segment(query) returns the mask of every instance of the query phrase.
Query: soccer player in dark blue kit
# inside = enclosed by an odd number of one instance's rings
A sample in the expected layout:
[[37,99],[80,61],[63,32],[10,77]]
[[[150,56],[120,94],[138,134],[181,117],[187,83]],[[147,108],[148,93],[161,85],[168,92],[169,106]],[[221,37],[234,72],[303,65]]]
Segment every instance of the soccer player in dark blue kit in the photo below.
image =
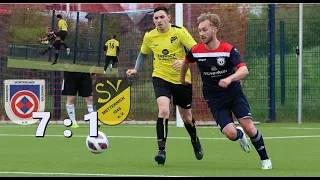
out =
[[[192,47],[187,53],[184,61],[181,66],[180,73],[180,82],[185,85],[191,84],[185,79],[185,75],[189,67],[189,63],[197,63],[198,68],[201,73],[203,85],[203,95],[222,133],[231,141],[239,141],[241,148],[248,153],[252,150],[248,141],[247,142],[246,134],[249,136],[252,143],[259,155],[262,164],[261,169],[272,169],[272,164],[267,154],[264,141],[261,133],[256,128],[253,123],[249,105],[240,85],[240,80],[245,78],[248,74],[248,70],[237,49],[232,45],[217,39],[216,35],[220,26],[220,19],[217,14],[203,13],[197,19],[199,34],[202,42]],[[232,118],[232,111],[240,123],[241,127],[236,127]]]

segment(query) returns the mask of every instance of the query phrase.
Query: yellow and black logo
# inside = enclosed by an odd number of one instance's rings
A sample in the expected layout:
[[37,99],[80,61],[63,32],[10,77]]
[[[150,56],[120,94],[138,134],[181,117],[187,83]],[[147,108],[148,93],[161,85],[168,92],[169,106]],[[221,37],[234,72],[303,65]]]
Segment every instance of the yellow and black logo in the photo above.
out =
[[98,118],[100,121],[107,125],[117,125],[124,121],[127,117],[130,111],[131,101],[131,89],[128,82],[127,78],[113,77],[97,77],[93,84],[93,100],[97,110]]

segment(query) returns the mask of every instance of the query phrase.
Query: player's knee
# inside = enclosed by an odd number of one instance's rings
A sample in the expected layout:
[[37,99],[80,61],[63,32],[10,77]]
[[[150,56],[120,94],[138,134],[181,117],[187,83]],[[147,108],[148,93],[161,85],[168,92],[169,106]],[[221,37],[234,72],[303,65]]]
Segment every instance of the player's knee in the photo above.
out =
[[73,96],[67,96],[67,98],[66,103],[69,104],[74,104],[75,102],[75,97]]
[[222,131],[223,134],[230,140],[235,141],[237,138],[237,130],[234,125],[233,123],[230,123],[224,127]]
[[251,137],[253,137],[256,133],[257,130],[254,125],[251,118],[243,118],[245,119],[240,119],[239,121],[245,133]]
[[89,97],[85,97],[85,100],[88,105],[92,105],[93,103],[93,97],[91,96],[87,96]]
[[159,107],[159,113],[158,117],[169,117],[169,112],[170,114],[169,108],[161,107]]

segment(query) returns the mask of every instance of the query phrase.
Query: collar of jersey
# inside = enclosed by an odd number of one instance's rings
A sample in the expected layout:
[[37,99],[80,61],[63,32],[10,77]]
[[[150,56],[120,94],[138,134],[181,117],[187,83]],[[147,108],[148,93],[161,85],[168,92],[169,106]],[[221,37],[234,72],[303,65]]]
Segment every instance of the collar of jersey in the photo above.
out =
[[159,32],[156,27],[155,30],[157,33],[157,34],[161,35],[165,35],[169,32],[172,27],[171,28],[171,23],[169,23],[169,28],[167,32],[163,33]]

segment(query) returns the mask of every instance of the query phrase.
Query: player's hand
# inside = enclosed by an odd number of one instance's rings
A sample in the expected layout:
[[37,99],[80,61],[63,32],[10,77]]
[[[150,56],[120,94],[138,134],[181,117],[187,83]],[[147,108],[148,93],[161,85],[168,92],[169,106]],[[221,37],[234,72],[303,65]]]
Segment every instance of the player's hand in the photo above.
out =
[[181,65],[183,61],[184,60],[177,60],[172,64],[172,68],[177,71],[180,71]]
[[128,77],[131,77],[137,74],[137,70],[133,69],[128,69],[126,73]]
[[41,38],[39,37],[36,38],[38,39],[36,40],[41,41]]
[[183,84],[181,85],[187,86],[191,84],[191,82],[187,80],[181,80],[179,81]]
[[223,78],[225,79],[221,79],[218,84],[219,86],[223,88],[227,88],[230,83],[232,82],[231,79],[227,78]]

